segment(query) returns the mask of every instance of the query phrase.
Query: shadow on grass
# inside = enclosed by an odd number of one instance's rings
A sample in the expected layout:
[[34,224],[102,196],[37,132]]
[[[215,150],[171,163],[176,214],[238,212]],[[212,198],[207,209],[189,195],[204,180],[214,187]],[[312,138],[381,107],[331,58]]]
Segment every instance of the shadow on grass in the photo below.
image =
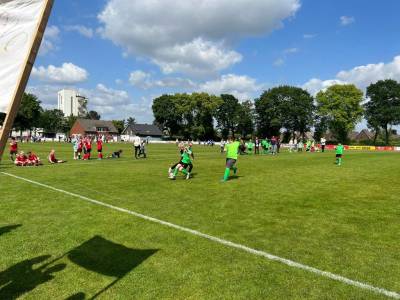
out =
[[[66,257],[73,263],[89,271],[113,278],[112,282],[106,286],[102,288],[94,295],[90,299],[96,298],[114,285],[128,273],[158,251],[157,249],[132,249],[105,239],[100,236],[95,236],[77,247],[54,259],[49,261],[51,255],[45,255],[22,261],[10,267],[4,271],[0,272],[0,299],[16,299],[31,291],[40,285],[50,281],[55,278],[55,273],[62,271],[67,267],[66,263],[56,263]],[[86,295],[81,291],[67,298],[68,300],[82,300],[86,299]],[[21,225],[13,225],[17,227]]]
[[242,177],[244,176],[234,175],[233,175],[229,177],[228,181],[237,180],[241,178]]
[[[99,236],[96,236],[70,251],[67,255],[70,260],[71,261],[81,267],[93,272],[106,276],[113,277],[114,279],[110,284],[103,288],[89,299],[94,299],[113,286],[128,273],[158,251],[157,249],[131,249],[119,244],[114,243]],[[69,299],[85,299],[83,293],[79,293],[71,296]]]
[[0,236],[4,234],[9,233],[14,230],[22,226],[22,224],[18,224],[16,225],[12,225],[1,227],[0,228]]
[[7,270],[0,272],[0,299],[16,299],[24,294],[33,290],[38,286],[51,280],[56,276],[53,274],[61,271],[66,268],[66,264],[58,264],[50,267],[48,263],[36,268],[33,266],[44,262],[50,258],[50,255],[43,255],[45,256],[40,256],[20,262],[8,268]]

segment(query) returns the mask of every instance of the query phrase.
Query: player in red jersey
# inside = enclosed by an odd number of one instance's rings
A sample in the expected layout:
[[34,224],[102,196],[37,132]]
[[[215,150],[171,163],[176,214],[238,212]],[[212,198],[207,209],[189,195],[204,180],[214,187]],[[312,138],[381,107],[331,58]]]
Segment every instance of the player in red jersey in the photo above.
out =
[[38,166],[42,165],[42,163],[40,159],[36,154],[32,152],[29,152],[27,153],[28,157],[28,165],[34,166]]
[[14,162],[16,166],[27,166],[28,164],[28,159],[26,155],[25,155],[23,151],[22,151],[18,154],[17,154]]
[[14,160],[15,162],[16,156],[18,156],[18,145],[15,138],[13,137],[11,138],[10,147],[10,158],[13,162]]
[[91,142],[92,142],[90,138],[91,137],[86,137],[84,140],[84,146],[85,154],[83,159],[86,160],[90,160],[91,156],[91,151],[92,147]]
[[102,151],[103,143],[101,138],[99,137],[98,136],[97,142],[97,146],[98,158],[99,160],[103,159]]
[[77,156],[79,160],[82,158],[83,145],[83,141],[82,138],[79,138],[77,146]]
[[52,164],[64,163],[66,161],[60,160],[58,160],[55,155],[55,151],[56,150],[52,149],[48,157],[48,161]]

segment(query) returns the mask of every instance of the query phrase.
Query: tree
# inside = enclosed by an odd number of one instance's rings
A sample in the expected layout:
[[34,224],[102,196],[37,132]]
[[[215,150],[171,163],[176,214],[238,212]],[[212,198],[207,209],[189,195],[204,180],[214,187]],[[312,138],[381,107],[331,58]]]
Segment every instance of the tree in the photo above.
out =
[[125,128],[125,120],[112,120],[113,125],[115,126],[118,131],[119,134],[123,133],[122,132]]
[[283,125],[282,108],[282,102],[284,99],[286,92],[286,87],[275,87],[264,92],[259,98],[255,100],[255,107],[257,124],[259,135],[264,136],[275,136],[280,134],[280,131]]
[[253,134],[254,130],[254,105],[252,101],[246,101],[241,104],[240,103],[239,115],[238,113],[239,119],[237,127],[237,131],[244,137]]
[[280,113],[282,125],[290,134],[291,137],[294,137],[295,132],[299,132],[302,137],[304,138],[306,132],[310,129],[313,124],[314,120],[314,113],[315,109],[313,97],[305,90],[301,88],[297,87],[289,86],[284,86],[279,89],[280,95],[280,99],[279,103],[280,107]]
[[42,114],[40,120],[41,126],[47,134],[48,133],[56,133],[60,131],[64,131],[64,115],[62,111],[57,109],[53,109],[51,110],[45,110]]
[[344,143],[348,141],[348,135],[350,131],[354,129],[356,124],[361,120],[363,113],[363,108],[361,105],[363,98],[363,93],[354,85],[351,84],[347,85],[334,85],[330,87],[325,91],[320,91],[317,95],[317,107],[319,116],[326,118],[328,126],[334,137],[336,137],[338,141]]
[[366,95],[369,100],[365,105],[365,116],[369,127],[375,130],[375,141],[380,128],[383,129],[385,136],[385,144],[388,146],[390,134],[389,126],[400,124],[400,83],[393,80],[382,80],[370,85],[367,89],[367,93]]
[[314,127],[314,139],[317,141],[319,141],[326,133],[328,129],[327,119],[326,117],[322,117],[318,115],[315,116]]
[[217,123],[217,125],[221,132],[223,138],[227,138],[229,134],[235,135],[236,129],[238,125],[240,117],[240,113],[241,107],[237,98],[232,95],[226,94],[222,94],[220,97],[222,101],[220,106],[216,110],[215,116]]
[[69,116],[64,118],[63,120],[62,127],[63,127],[62,132],[64,132],[68,136],[71,130],[71,129],[75,123],[78,118],[78,117],[71,115]]
[[101,119],[101,115],[97,112],[92,110],[88,112],[86,116],[87,119],[95,120],[99,120]]
[[178,134],[181,128],[181,116],[178,111],[175,97],[171,95],[163,95],[153,100],[152,109],[156,122],[160,125],[161,129],[167,131],[171,137],[174,135]]
[[31,130],[39,125],[40,116],[43,110],[41,106],[41,103],[35,95],[31,94],[24,93],[22,99],[17,115],[14,122],[14,127],[20,131],[25,130]]
[[126,121],[126,125],[128,126],[132,126],[136,124],[136,122],[135,118],[131,117],[129,117]]

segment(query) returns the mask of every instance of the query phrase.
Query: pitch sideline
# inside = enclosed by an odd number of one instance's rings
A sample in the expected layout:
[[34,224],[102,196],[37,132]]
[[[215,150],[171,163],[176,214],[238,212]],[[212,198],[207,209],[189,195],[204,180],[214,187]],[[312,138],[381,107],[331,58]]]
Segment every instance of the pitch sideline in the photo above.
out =
[[291,267],[307,271],[318,275],[324,277],[356,287],[389,297],[395,299],[400,299],[400,294],[396,292],[373,286],[369,284],[347,278],[330,272],[324,271],[287,259],[259,250],[254,249],[246,246],[206,234],[199,231],[184,227],[165,221],[148,216],[126,209],[122,208],[70,192],[60,189],[38,182],[29,179],[5,172],[1,172],[1,174],[39,186],[55,191],[101,206],[132,215],[151,222],[156,223],[201,237],[226,246],[244,251],[248,253],[266,258],[272,261],[276,261]]

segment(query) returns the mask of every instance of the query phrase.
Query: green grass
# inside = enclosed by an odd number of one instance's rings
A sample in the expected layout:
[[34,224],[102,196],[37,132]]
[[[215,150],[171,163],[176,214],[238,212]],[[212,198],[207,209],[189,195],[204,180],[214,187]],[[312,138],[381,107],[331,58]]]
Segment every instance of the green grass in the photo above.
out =
[[[148,159],[133,160],[130,145],[105,145],[106,153],[121,147],[124,151],[122,159],[84,162],[71,161],[71,145],[29,144],[43,159],[53,146],[57,151],[57,157],[69,160],[66,164],[33,168],[15,168],[5,156],[0,170],[103,202],[144,214],[314,267],[392,291],[400,292],[400,153],[346,152],[341,168],[335,165],[333,152],[295,154],[283,153],[277,157],[265,156],[241,156],[238,161],[239,177],[226,183],[220,183],[224,170],[224,157],[219,154],[219,148],[195,146],[194,178],[188,181],[181,178],[173,182],[167,179],[167,167],[178,159],[175,145],[149,145]],[[114,210],[92,204],[71,196],[0,174],[0,299],[12,299],[19,296],[31,299],[87,299],[98,294],[101,299],[384,299],[384,296],[294,268]],[[4,227],[12,225],[22,225],[10,231]],[[28,151],[27,145],[22,143],[21,148]]]

